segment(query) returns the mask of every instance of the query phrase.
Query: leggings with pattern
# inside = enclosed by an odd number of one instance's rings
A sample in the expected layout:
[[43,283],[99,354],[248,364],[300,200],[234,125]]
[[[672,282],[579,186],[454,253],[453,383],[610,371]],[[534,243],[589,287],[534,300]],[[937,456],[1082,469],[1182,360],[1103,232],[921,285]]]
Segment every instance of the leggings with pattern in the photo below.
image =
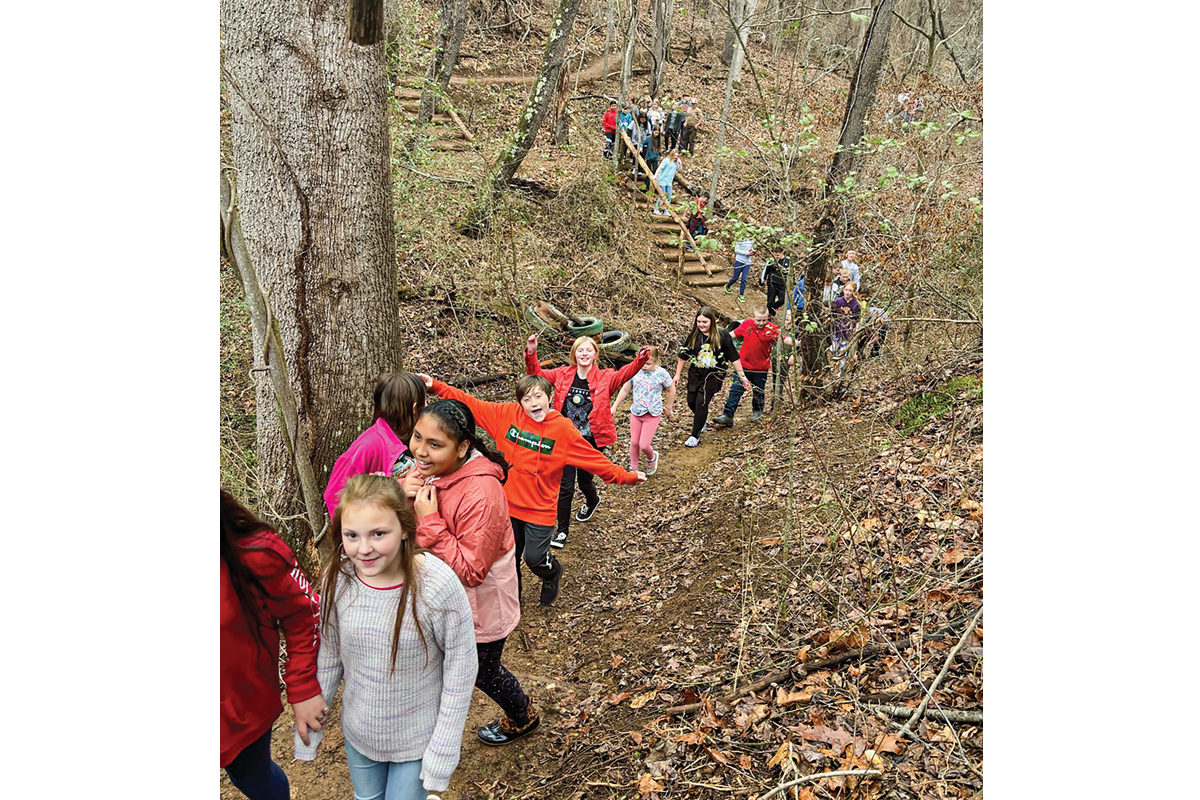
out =
[[492,642],[477,643],[478,669],[475,685],[499,705],[509,719],[519,728],[530,722],[527,715],[529,702],[516,677],[500,663],[506,637]]

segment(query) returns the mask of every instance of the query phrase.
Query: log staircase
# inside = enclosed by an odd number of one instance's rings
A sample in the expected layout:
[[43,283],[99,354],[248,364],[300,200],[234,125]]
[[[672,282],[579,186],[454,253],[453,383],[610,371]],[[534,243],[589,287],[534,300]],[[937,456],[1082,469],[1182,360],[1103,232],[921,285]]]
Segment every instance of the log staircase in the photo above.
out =
[[633,201],[638,217],[644,220],[652,235],[653,243],[661,254],[664,264],[672,267],[684,285],[695,288],[723,286],[728,277],[728,268],[719,257],[715,259],[711,256],[702,261],[699,254],[684,247],[683,236],[679,225],[670,218],[653,214],[653,202],[642,193],[636,192]]
[[[428,132],[431,138],[427,144],[428,149],[433,151],[450,152],[465,151],[471,149],[474,138],[454,111],[447,106],[440,104],[445,110],[435,110]],[[397,99],[404,114],[411,123],[415,123],[419,112],[422,91],[419,87],[397,86],[394,91],[394,95]]]

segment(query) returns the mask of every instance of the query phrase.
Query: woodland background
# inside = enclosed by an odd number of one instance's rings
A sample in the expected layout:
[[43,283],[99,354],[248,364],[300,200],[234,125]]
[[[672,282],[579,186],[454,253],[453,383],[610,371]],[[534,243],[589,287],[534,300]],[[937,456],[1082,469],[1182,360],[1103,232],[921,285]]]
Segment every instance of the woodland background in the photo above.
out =
[[[989,761],[993,788],[1053,797],[1084,790],[1091,796],[1114,796],[1135,785],[1144,791],[1173,791],[1178,781],[1169,774],[1142,771],[1130,760],[1109,757],[1114,746],[1082,732],[1113,730],[1110,708],[1090,699],[1108,696],[1091,643],[1111,638],[1113,631],[1136,631],[1141,640],[1169,641],[1179,631],[1169,612],[1146,617],[1125,598],[1150,597],[1167,609],[1187,601],[1176,581],[1191,552],[1175,511],[1145,498],[1186,496],[1185,466],[1174,453],[1194,439],[1194,428],[1183,423],[1170,439],[1103,424],[1111,414],[1141,412],[1146,402],[1133,385],[1111,378],[1112,361],[1134,363],[1143,352],[1127,343],[1077,352],[1067,363],[1027,357],[1042,336],[1027,325],[1018,281],[988,284],[1006,335],[988,341],[993,363],[992,467],[993,526],[1007,533],[994,544],[994,616],[993,701],[998,702]],[[71,357],[79,382],[121,388],[92,396],[89,414],[104,421],[91,438],[111,471],[140,476],[140,514],[159,521],[176,517],[183,498],[203,505],[204,460],[185,458],[166,474],[145,475],[146,433],[178,427],[179,416],[209,418],[217,411],[203,363],[210,363],[214,343],[198,332],[211,328],[211,304],[203,301],[211,260],[203,253],[212,165],[199,155],[211,146],[211,111],[184,99],[211,93],[211,67],[146,71],[145,62],[213,64],[212,41],[193,32],[216,29],[215,19],[170,19],[193,33],[116,48],[125,19],[93,9],[79,13],[87,36],[67,35],[62,44],[82,56],[43,65],[49,85],[77,85],[84,62],[91,78],[104,85],[128,84],[150,96],[172,98],[166,109],[130,107],[115,116],[109,92],[78,92],[64,105],[38,83],[14,84],[14,104],[47,123],[46,134],[24,139],[29,157],[14,165],[13,178],[27,188],[8,216],[28,223],[14,247],[24,263],[58,263],[62,271],[19,271],[12,276],[13,296],[55,296],[47,282],[70,275],[74,293],[57,292],[56,306],[75,326],[46,333],[44,348],[13,348],[12,369],[32,383],[55,385],[62,376],[47,364],[47,352]],[[1113,92],[1165,108],[1167,85],[1129,75],[1077,84],[1068,95],[1041,89],[1043,70],[1105,73],[1112,61],[1080,48],[1082,38],[1127,54],[1128,62],[1178,69],[1183,51],[1165,40],[1132,38],[1123,22],[1043,12],[1036,41],[1050,40],[1040,61],[1024,23],[1034,9],[1012,4],[988,11],[991,65],[1004,68],[989,81],[991,194],[988,259],[1028,265],[1064,247],[1101,277],[1071,295],[1079,306],[1099,304],[1114,261],[1145,263],[1158,243],[1112,233],[1122,228],[1119,206],[1089,199],[1156,196],[1164,229],[1186,227],[1176,174],[1144,167],[1140,147],[1121,153],[1091,139],[1070,147],[1076,161],[1044,148],[1037,130],[1110,103]],[[123,576],[138,564],[146,585],[110,580],[105,593],[122,611],[122,629],[137,633],[150,623],[200,630],[211,615],[200,599],[170,614],[144,612],[144,590],[206,580],[201,566],[159,571],[162,557],[183,565],[194,548],[190,534],[163,541],[157,555],[132,547],[99,548],[87,561],[67,564],[68,577]],[[172,731],[152,747],[160,756],[148,774],[163,780],[193,773],[199,786],[209,783],[204,728],[187,724],[187,703],[159,703],[107,726],[118,742],[142,737],[146,729]],[[123,698],[178,696],[178,681],[204,684],[204,654],[183,659],[153,638],[131,635],[128,652],[147,666],[134,677],[120,665],[92,664],[93,677],[107,672],[112,693]],[[111,632],[86,629],[65,642],[31,617],[14,619],[21,640],[42,643],[44,678],[66,684],[75,661],[70,653],[109,640]],[[67,783],[123,785],[123,796],[161,796],[127,774],[127,755],[120,748],[83,756]],[[1068,202],[1044,225],[1022,197],[1029,181],[1047,174],[1068,187]],[[42,696],[19,694],[11,708],[32,736],[60,732]],[[1153,702],[1139,704],[1135,721],[1162,740],[1171,761],[1179,718]],[[38,396],[14,397],[23,418],[46,421],[74,414],[65,396]],[[31,455],[24,471],[46,466],[46,425],[13,430],[12,446]],[[70,183],[90,212],[74,217],[75,236],[63,238],[54,213]],[[1137,517],[1136,530],[1153,530],[1164,547],[1181,557],[1162,561],[1160,550],[1124,548],[1130,528],[1113,522]],[[72,492],[97,509],[111,506],[113,483],[91,481]],[[211,436],[199,425],[176,431],[183,449],[211,453]],[[1024,385],[1071,385],[1051,412]],[[138,209],[141,245],[134,254],[116,232],[128,230],[128,209]],[[13,342],[20,327],[41,322],[28,311],[15,311],[4,320]],[[1124,593],[1098,592],[1091,575],[1120,575]],[[1073,610],[1060,625],[1044,625],[1046,603]],[[1172,666],[1151,663],[1143,681],[1169,681]],[[1102,469],[1115,454],[1153,469]],[[1056,444],[1029,460],[1023,440]],[[45,57],[39,50],[17,44],[6,57]],[[76,601],[48,599],[44,608],[69,613]],[[1051,319],[1044,331],[1069,336],[1072,325]],[[1074,502],[1061,503],[1038,492],[1045,485]],[[34,501],[45,504],[57,496],[32,486]],[[174,203],[145,205],[146,195],[175,198]],[[106,333],[81,339],[75,330],[89,326]],[[74,180],[77,164],[87,164],[87,181]],[[87,248],[110,241],[114,245],[99,256]],[[1185,272],[1178,290],[1187,295],[1193,283]],[[1029,653],[1054,655],[1031,666]],[[9,585],[33,588],[32,575]],[[177,793],[211,796],[211,787]],[[170,172],[142,166],[171,163]],[[81,137],[78,120],[93,122]]]

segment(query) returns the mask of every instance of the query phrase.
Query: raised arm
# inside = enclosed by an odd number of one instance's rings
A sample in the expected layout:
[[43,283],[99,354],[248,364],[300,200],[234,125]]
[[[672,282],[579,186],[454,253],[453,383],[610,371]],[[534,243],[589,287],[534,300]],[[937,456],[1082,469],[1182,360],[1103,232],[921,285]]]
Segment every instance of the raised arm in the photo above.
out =
[[526,369],[526,373],[530,375],[544,375],[537,356],[537,347],[539,335],[535,333],[528,338],[524,352]]
[[618,387],[627,384],[645,365],[648,359],[650,350],[648,346],[642,346],[638,351],[635,359],[631,362],[615,372],[609,379],[609,390],[610,394]]
[[458,389],[419,372],[418,377],[425,381],[426,388],[442,398],[459,400],[468,406],[479,424],[495,439],[501,438],[508,429],[501,421],[504,417],[504,409],[507,404],[494,403],[480,400]]

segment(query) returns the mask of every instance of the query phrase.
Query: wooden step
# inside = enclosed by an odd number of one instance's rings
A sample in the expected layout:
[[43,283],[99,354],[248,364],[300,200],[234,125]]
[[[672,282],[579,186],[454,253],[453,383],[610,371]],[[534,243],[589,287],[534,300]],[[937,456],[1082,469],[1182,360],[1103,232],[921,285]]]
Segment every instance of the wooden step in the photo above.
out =
[[472,149],[470,143],[462,139],[456,140],[450,140],[440,139],[431,141],[428,145],[429,150],[446,152],[449,151],[464,151]]
[[[683,275],[699,275],[709,277],[703,266],[697,261],[695,262],[685,262],[683,270]],[[722,271],[709,262],[708,267],[712,272],[714,277],[721,274]]]
[[647,226],[651,231],[656,232],[662,231],[669,232],[678,232],[682,230],[678,224],[671,222],[656,221],[651,223]]
[[413,87],[405,87],[397,86],[393,93],[396,98],[402,101],[416,100],[419,101],[422,95],[422,89]]
[[[679,261],[679,248],[673,249],[664,249],[660,250],[664,261]],[[682,258],[685,262],[700,262],[700,256],[698,253],[685,251]]]
[[[456,126],[452,126],[441,124],[435,122],[426,128],[427,133],[431,138],[446,139],[464,139],[466,138],[461,129]],[[416,125],[416,118],[415,116],[406,118],[409,125]]]
[[685,276],[684,283],[689,286],[698,288],[723,286],[728,282],[728,277],[722,277],[715,274],[712,278],[704,277],[691,277]]
[[[447,112],[441,111],[436,111],[432,116],[432,122],[445,124],[449,126],[457,126],[453,119]],[[415,119],[420,109],[420,105],[418,101],[411,103],[403,103],[401,107],[411,119]]]

